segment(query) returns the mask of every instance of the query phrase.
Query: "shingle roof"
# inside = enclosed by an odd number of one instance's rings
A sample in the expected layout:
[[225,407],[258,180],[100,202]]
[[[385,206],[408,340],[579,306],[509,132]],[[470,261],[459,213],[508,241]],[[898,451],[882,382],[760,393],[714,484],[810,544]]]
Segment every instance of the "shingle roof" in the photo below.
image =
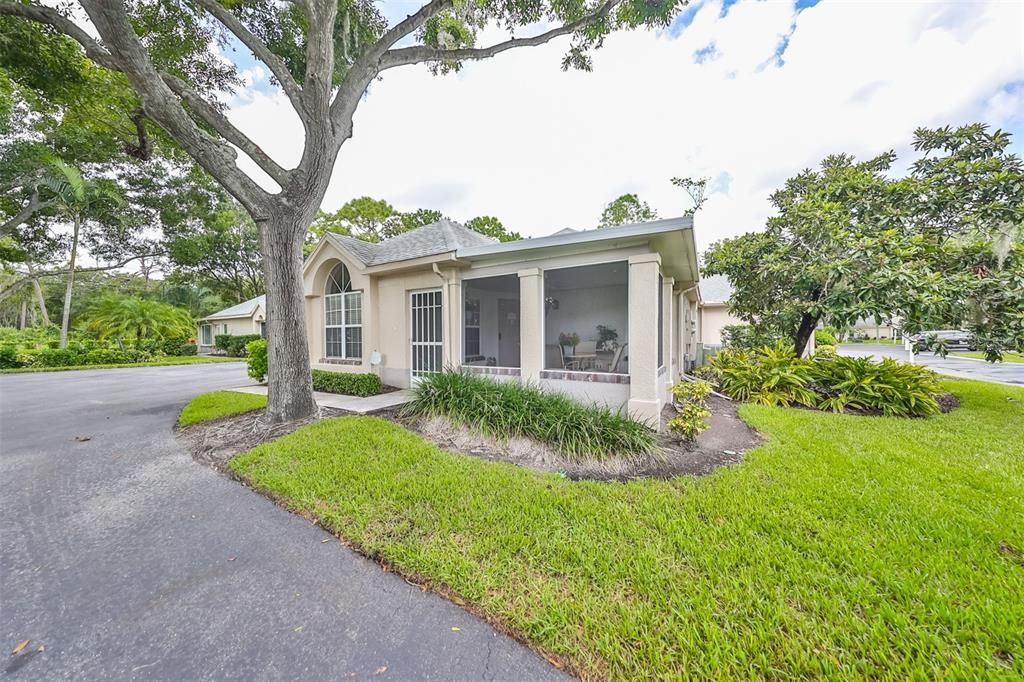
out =
[[700,279],[699,287],[701,302],[705,304],[718,304],[727,302],[732,293],[733,289],[727,277],[723,275],[715,275]]
[[265,294],[222,310],[205,317],[204,320],[240,317],[251,317],[256,311],[258,307],[266,308],[266,299]]
[[498,241],[445,219],[435,222],[385,240],[379,243],[371,243],[350,237],[329,232],[327,235],[330,240],[360,260],[366,266],[378,265],[450,252],[463,248],[492,244]]

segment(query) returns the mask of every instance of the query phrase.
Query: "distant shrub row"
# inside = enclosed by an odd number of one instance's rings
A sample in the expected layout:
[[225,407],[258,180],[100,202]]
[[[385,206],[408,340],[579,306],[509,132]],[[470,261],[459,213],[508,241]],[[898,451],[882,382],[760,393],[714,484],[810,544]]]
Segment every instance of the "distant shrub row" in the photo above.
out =
[[220,334],[215,336],[215,340],[214,347],[233,357],[246,357],[246,346],[253,341],[260,340],[262,337],[258,334],[235,335],[225,334]]
[[5,332],[0,340],[0,369],[39,368],[140,363],[167,356],[177,357],[195,355],[198,349],[186,338],[142,339],[131,345],[118,346],[113,342],[94,339],[74,340],[64,349],[59,348],[59,338],[54,338],[45,330],[10,330]]

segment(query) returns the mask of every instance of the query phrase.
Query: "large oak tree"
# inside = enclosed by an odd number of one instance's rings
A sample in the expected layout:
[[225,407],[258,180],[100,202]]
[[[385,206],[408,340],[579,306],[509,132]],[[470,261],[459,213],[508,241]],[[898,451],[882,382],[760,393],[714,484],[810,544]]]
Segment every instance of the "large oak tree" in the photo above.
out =
[[[34,2],[0,0],[0,14],[42,23],[77,40],[91,62],[124,76],[140,97],[140,114],[157,124],[244,206],[261,230],[270,324],[268,417],[274,422],[306,416],[315,410],[310,379],[301,278],[302,246],[307,230],[321,204],[342,145],[352,136],[354,112],[371,82],[388,70],[412,64],[428,64],[436,73],[456,72],[465,61],[486,59],[512,49],[540,45],[565,35],[571,39],[562,67],[590,69],[590,54],[613,29],[668,25],[682,0],[432,0],[390,27],[371,0],[183,0],[178,4],[153,0],[84,0],[53,8]],[[266,65],[302,123],[305,137],[300,162],[293,168],[283,167],[230,121],[216,95],[238,80],[236,71],[211,58],[211,43],[237,41]],[[279,188],[267,189],[238,166],[238,152],[247,155]],[[492,23],[509,31],[510,38],[488,45],[477,45],[480,28]],[[88,29],[76,14],[80,7],[88,21]]]

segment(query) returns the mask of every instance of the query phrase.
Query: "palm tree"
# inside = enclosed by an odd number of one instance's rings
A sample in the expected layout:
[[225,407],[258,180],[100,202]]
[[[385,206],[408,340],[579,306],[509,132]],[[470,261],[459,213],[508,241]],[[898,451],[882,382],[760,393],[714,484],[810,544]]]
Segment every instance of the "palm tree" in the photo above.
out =
[[72,240],[62,316],[60,348],[67,346],[73,288],[80,233],[84,222],[93,217],[101,210],[112,205],[119,206],[124,204],[123,197],[109,184],[96,179],[88,180],[84,178],[79,170],[59,159],[53,159],[50,163],[47,175],[43,178],[42,183],[53,195],[50,205],[53,212],[72,223],[73,227]]
[[193,318],[186,310],[156,301],[128,296],[110,295],[100,299],[88,309],[85,328],[102,339],[113,338],[120,340],[127,338],[134,338],[136,342],[148,338],[184,337],[193,334],[195,327]]

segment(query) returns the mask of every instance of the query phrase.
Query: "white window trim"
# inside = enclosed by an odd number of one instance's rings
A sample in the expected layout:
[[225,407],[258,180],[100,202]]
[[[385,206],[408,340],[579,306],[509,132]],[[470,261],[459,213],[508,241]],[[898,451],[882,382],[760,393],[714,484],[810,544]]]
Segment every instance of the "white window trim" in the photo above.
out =
[[[347,345],[347,329],[362,328],[362,323],[354,324],[348,323],[347,316],[346,297],[356,295],[360,296],[360,318],[362,317],[363,309],[362,290],[353,290],[351,291],[324,295],[324,333],[323,337],[324,347],[324,357],[334,359],[362,359],[362,352],[357,356],[349,356]],[[329,350],[329,345],[327,341],[327,329],[341,329],[341,355],[330,355]],[[328,302],[336,298],[341,302],[340,310],[341,318],[341,324],[327,324],[327,314]],[[360,346],[362,350],[363,339],[361,334]]]
[[213,336],[213,326],[208,323],[201,325],[200,334],[200,345],[207,346],[213,345],[214,341]]

